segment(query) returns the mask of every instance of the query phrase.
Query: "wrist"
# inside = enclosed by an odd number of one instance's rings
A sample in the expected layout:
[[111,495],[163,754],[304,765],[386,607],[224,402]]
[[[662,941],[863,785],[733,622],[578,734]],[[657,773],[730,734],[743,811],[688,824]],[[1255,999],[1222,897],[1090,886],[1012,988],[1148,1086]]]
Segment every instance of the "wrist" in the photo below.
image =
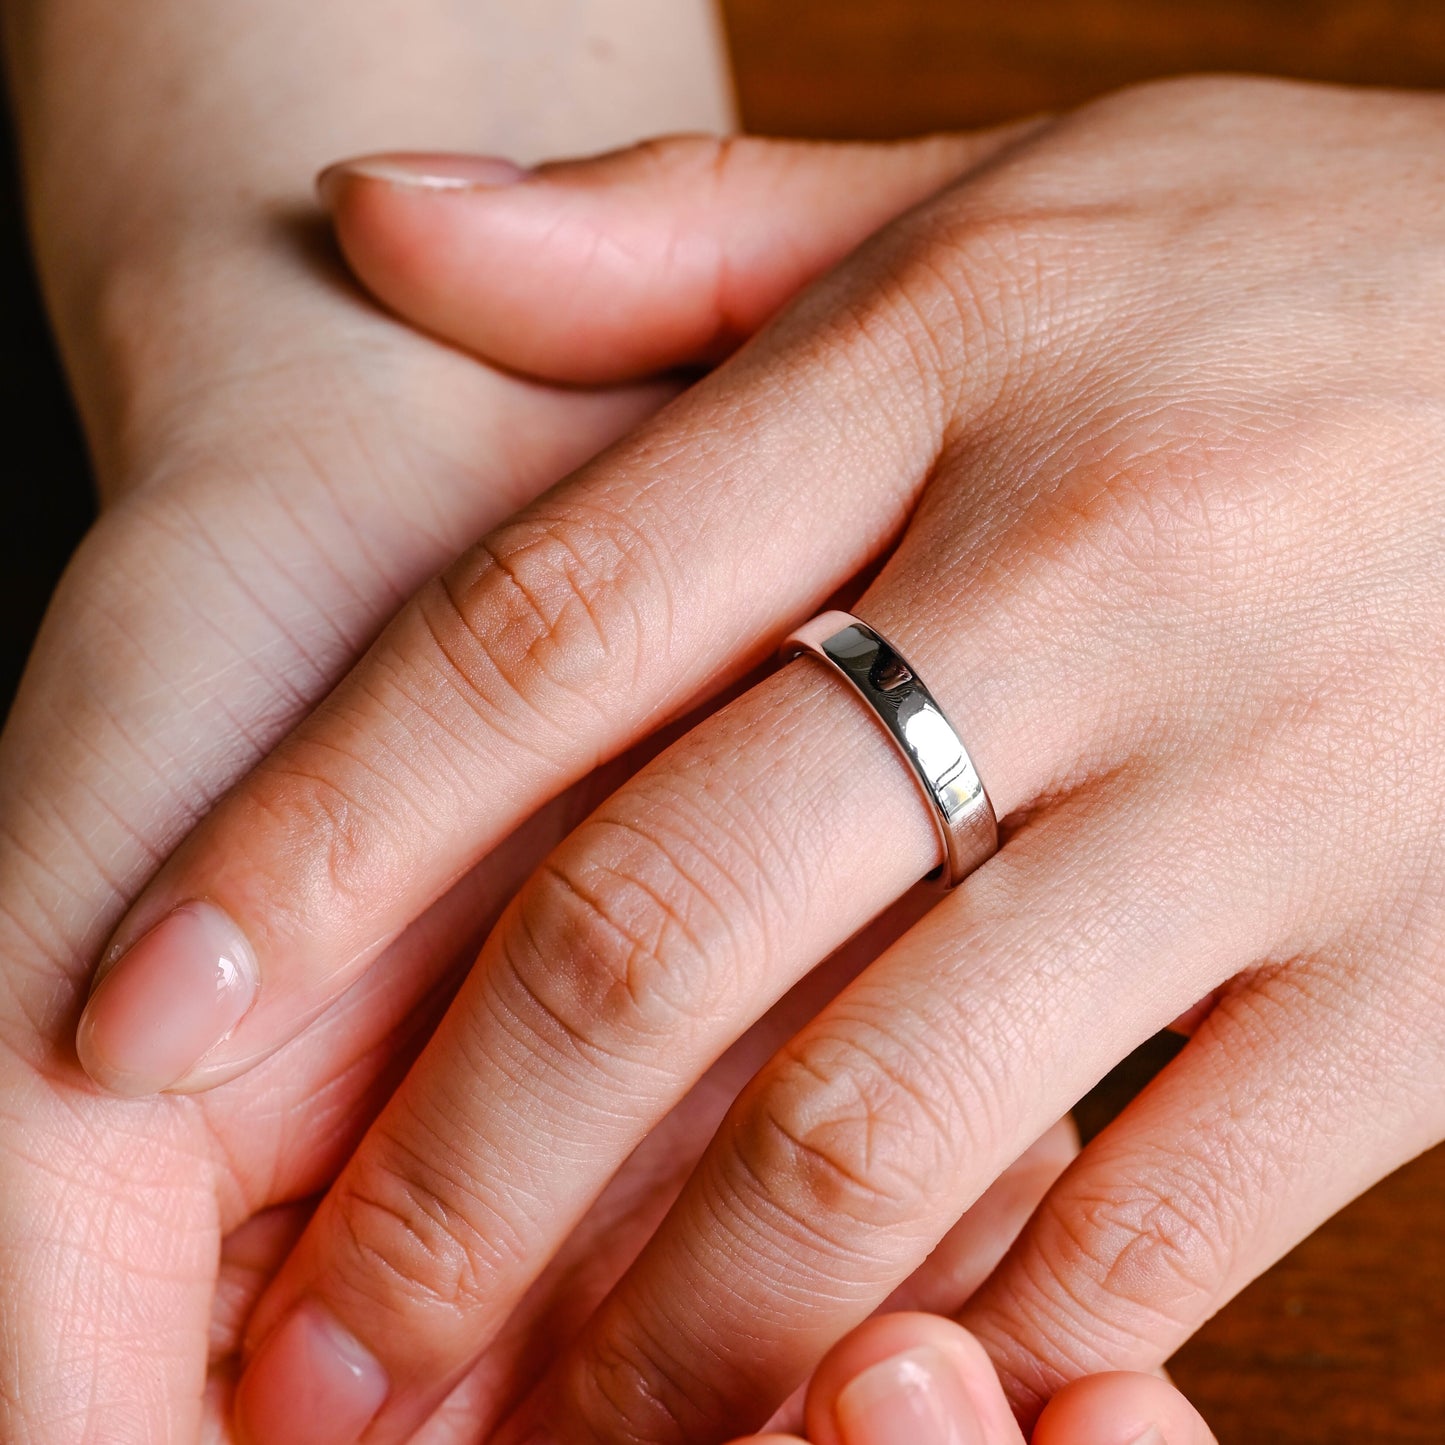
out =
[[56,334],[91,451],[102,498],[108,500],[157,468],[156,456],[184,423],[193,431],[196,414],[239,403],[243,393],[261,393],[268,375],[335,366],[360,339],[359,331],[390,325],[353,293],[329,252],[320,213],[290,222],[260,215],[238,221],[172,227],[98,247],[67,245],[63,237],[37,235],[36,251]]

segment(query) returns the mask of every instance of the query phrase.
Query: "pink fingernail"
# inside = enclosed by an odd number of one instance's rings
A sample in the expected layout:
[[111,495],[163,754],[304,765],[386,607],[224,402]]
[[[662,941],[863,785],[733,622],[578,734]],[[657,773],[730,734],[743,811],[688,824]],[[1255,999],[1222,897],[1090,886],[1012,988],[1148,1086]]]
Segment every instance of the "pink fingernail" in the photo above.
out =
[[983,1445],[983,1434],[970,1398],[958,1373],[943,1354],[929,1347],[920,1347],[885,1360],[858,1375],[839,1393],[834,1407],[837,1424],[845,1445]]
[[242,932],[220,908],[199,901],[176,908],[131,947],[100,980],[83,1013],[77,1034],[77,1049],[84,1068],[97,1083],[113,1093],[134,1097],[160,1092],[182,1081],[203,1057],[234,1029],[254,1003],[259,982],[254,956]]
[[499,157],[436,153],[394,153],[353,158],[328,168],[318,177],[318,189],[324,203],[332,204],[340,184],[348,178],[366,178],[424,190],[451,191],[500,188],[512,185],[524,179],[530,172],[510,161]]
[[1142,1434],[1132,1441],[1129,1445],[1167,1445],[1166,1438],[1157,1426],[1151,1426]]
[[380,1410],[390,1390],[386,1373],[370,1352],[335,1320],[328,1310],[313,1302],[302,1302],[264,1342],[237,1388],[235,1411],[241,1438],[248,1445],[353,1445]]

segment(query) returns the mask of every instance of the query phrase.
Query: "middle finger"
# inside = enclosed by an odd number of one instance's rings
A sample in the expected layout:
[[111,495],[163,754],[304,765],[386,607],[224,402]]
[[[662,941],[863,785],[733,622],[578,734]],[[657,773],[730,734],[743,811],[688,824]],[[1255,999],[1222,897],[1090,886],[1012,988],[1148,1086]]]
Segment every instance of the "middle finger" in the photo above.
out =
[[[368,1440],[400,1439],[476,1355],[618,1165],[723,1049],[794,982],[938,862],[936,836],[910,775],[863,704],[819,667],[808,661],[785,669],[724,709],[641,772],[563,845],[511,905],[447,1022],[345,1173],[255,1323],[253,1337],[268,1337],[245,1388],[251,1409],[283,1394],[304,1341],[281,1317],[300,1299],[364,1347],[381,1411]],[[938,519],[910,537],[862,606],[909,659],[920,659],[948,715],[961,726],[1002,813],[1018,813],[1126,757],[1144,717],[1131,717],[1114,682],[1147,639],[1148,614],[1118,587],[1113,605],[1075,609],[1074,635],[1060,648],[1058,592],[1075,578],[1041,582],[1038,568],[1020,566],[985,590],[966,585],[984,542],[975,539],[940,570],[941,537],[955,531]],[[1153,1024],[1109,1040],[1100,1073]],[[1052,1120],[1040,1117],[1007,1138],[1034,1137]],[[923,594],[941,611],[924,621],[914,603]]]

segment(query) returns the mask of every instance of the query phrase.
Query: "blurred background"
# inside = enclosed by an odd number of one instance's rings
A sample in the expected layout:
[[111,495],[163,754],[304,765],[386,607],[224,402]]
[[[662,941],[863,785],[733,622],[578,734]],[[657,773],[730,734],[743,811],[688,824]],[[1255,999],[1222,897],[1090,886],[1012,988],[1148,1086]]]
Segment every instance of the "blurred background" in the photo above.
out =
[[[822,137],[885,137],[974,125],[1069,104],[1137,79],[1200,70],[1250,71],[1353,83],[1445,88],[1445,0],[864,0],[723,0],[745,125],[754,132]],[[1409,1166],[1338,1217],[1222,1312],[1176,1359],[1173,1372],[1215,1425],[1222,1445],[1393,1445],[1393,1441],[1445,1445],[1445,1152],[1443,1148]],[[49,592],[93,512],[83,454],[29,274],[12,172],[0,177],[0,374],[8,449],[0,481],[0,715],[8,703]],[[1175,1046],[1161,1039],[1124,1065],[1080,1109],[1085,1132],[1096,1130]]]

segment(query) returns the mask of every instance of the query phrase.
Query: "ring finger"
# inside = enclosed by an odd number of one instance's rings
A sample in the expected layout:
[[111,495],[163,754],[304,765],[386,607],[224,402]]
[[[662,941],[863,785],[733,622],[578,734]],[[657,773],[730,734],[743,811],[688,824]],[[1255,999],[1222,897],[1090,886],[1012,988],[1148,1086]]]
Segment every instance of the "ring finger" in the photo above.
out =
[[[401,1439],[461,1374],[620,1163],[722,1049],[806,972],[938,862],[937,839],[911,777],[864,706],[812,660],[786,668],[717,714],[640,773],[565,843],[514,900],[447,1021],[326,1202],[252,1328],[265,1343],[243,1390],[243,1405],[262,1420],[322,1341],[338,1341],[352,1363],[333,1377],[354,1394],[349,1419],[376,1417],[367,1440]],[[1022,813],[1088,771],[1107,773],[1132,751],[1139,726],[1106,678],[1127,676],[1126,657],[1140,646],[1138,608],[1083,610],[1062,661],[1056,628],[1022,625],[1030,610],[1057,614],[1060,600],[1024,566],[987,591],[963,585],[973,565],[966,549],[939,581],[940,522],[915,529],[860,607],[932,680],[946,714],[961,723],[1002,813]],[[1032,890],[1053,896],[1066,876],[1075,887],[1066,910],[1056,898],[1054,952],[1095,923],[1123,866],[1147,877],[1151,848],[1129,813],[1100,822],[1088,805],[1045,817],[1053,859],[1030,874]],[[993,1156],[976,1162],[923,1253],[1019,1150],[1074,1101],[1066,1089],[1001,1127]],[[778,1400],[855,1317],[819,1319],[817,1337],[780,1350],[749,1321],[743,1332],[770,1354],[769,1376],[749,1398]],[[1191,995],[1159,1019],[1152,1008],[1118,1013],[1079,1056],[1081,1091],[1141,1038],[1182,1010]],[[888,1257],[847,1307],[866,1313],[919,1263],[928,1224]],[[1118,925],[1120,951],[1140,948],[1138,918]],[[1101,848],[1115,861],[1107,879],[1086,877]],[[624,1438],[621,1422],[596,1420],[598,1438]],[[724,1310],[698,1348],[716,1346]],[[921,617],[920,594],[938,610]]]

